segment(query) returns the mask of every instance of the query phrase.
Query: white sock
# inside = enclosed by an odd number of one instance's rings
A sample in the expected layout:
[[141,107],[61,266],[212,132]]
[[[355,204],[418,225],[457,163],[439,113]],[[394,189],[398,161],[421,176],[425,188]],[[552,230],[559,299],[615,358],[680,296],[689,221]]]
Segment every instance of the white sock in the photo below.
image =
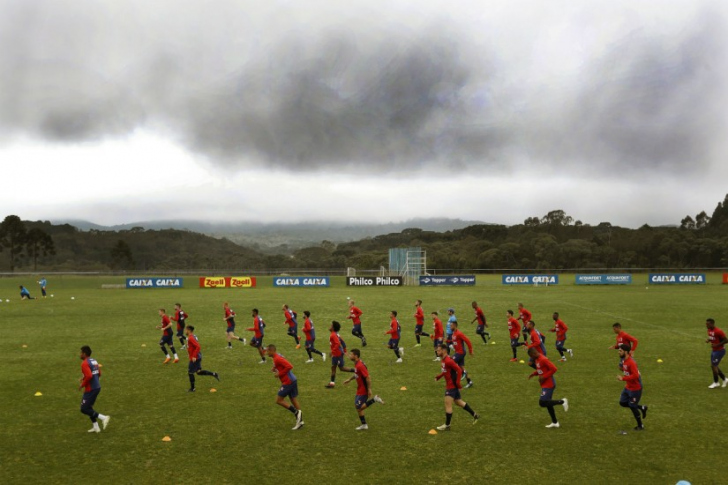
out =
[[174,357],[176,359],[178,359],[178,356],[175,352]]
[[98,420],[99,419],[103,420],[106,419],[107,416],[103,415],[104,414],[99,414],[98,416]]

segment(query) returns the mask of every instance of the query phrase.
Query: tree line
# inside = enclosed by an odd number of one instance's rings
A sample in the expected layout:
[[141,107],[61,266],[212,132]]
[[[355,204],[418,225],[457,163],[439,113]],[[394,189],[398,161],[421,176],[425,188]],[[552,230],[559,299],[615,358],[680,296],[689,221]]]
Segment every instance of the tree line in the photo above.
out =
[[7,216],[0,226],[0,247],[8,256],[0,259],[8,270],[24,269],[61,271],[156,270],[239,269],[243,271],[295,269],[340,269],[348,267],[375,269],[388,266],[388,249],[396,247],[420,247],[427,252],[428,268],[457,270],[468,269],[542,269],[681,268],[728,267],[728,194],[709,217],[705,210],[694,216],[687,216],[673,227],[653,227],[646,225],[636,229],[618,227],[606,222],[593,225],[576,220],[561,210],[554,210],[541,217],[531,217],[516,225],[479,224],[452,231],[441,232],[410,228],[398,232],[339,244],[328,241],[287,254],[264,254],[234,243],[225,238],[216,238],[190,231],[169,229],[151,230],[140,227],[120,231],[80,230],[68,224],[54,225],[47,221],[21,221],[18,216]]

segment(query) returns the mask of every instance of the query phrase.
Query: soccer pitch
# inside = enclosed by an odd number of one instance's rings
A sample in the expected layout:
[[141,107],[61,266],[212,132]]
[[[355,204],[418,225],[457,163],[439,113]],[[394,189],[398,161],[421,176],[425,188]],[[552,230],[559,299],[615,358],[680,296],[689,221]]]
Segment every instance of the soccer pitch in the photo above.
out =
[[[254,289],[198,289],[195,278],[185,277],[186,289],[101,290],[102,283],[123,283],[123,277],[49,277],[49,299],[20,302],[17,287],[24,283],[38,297],[33,278],[0,278],[0,313],[0,351],[4,358],[0,395],[2,440],[0,459],[0,483],[244,483],[327,483],[347,481],[362,483],[592,483],[672,484],[685,479],[695,484],[726,483],[720,455],[728,441],[720,426],[728,403],[728,389],[707,389],[712,380],[704,321],[713,316],[718,327],[728,330],[728,309],[720,275],[710,275],[707,286],[645,286],[646,275],[636,275],[632,286],[501,286],[499,277],[479,277],[476,287],[346,288],[343,278],[333,278],[331,288],[272,288],[271,278],[260,278]],[[475,426],[466,412],[455,407],[451,432],[427,433],[444,422],[444,382],[433,379],[441,371],[428,338],[414,349],[414,301],[422,298],[429,330],[429,312],[437,310],[445,323],[447,307],[455,307],[461,330],[473,341],[475,353],[465,363],[475,385],[461,394],[482,417]],[[349,349],[361,347],[375,390],[385,401],[366,410],[369,431],[354,431],[359,421],[353,405],[356,384],[342,385],[351,374],[338,373],[336,389],[324,389],[330,374],[329,361],[304,364],[307,356],[286,333],[281,306],[287,302],[303,322],[303,310],[312,311],[318,349],[328,353],[328,325],[335,318]],[[547,339],[548,356],[557,365],[555,399],[569,398],[569,413],[556,407],[561,429],[545,429],[550,419],[538,402],[540,387],[525,364],[512,363],[505,313],[522,301]],[[252,336],[250,310],[257,307],[267,323],[265,344],[273,343],[294,364],[306,426],[293,432],[294,416],[274,403],[279,384],[269,363],[260,366],[256,350],[235,342],[233,351],[226,350],[222,302],[228,301],[237,314],[237,335]],[[172,315],[175,302],[182,302],[202,346],[204,368],[219,372],[222,381],[197,376],[197,393],[188,394],[187,353],[178,349],[181,363],[162,365],[157,310],[163,307]],[[632,413],[617,403],[624,384],[619,381],[612,323],[619,321],[640,342],[635,356],[645,383],[641,402],[650,406],[643,433],[635,433]],[[95,409],[112,417],[108,429],[98,434],[87,433],[91,422],[79,412],[80,346],[89,344],[102,367],[101,390]],[[574,349],[574,359],[559,363],[550,315],[556,310],[569,327],[567,346]],[[386,348],[389,310],[399,311],[405,362],[396,365],[394,353]],[[365,349],[350,333],[346,297],[351,297],[363,311],[362,322],[368,345]],[[484,308],[495,345],[484,345],[471,324],[473,299]]]

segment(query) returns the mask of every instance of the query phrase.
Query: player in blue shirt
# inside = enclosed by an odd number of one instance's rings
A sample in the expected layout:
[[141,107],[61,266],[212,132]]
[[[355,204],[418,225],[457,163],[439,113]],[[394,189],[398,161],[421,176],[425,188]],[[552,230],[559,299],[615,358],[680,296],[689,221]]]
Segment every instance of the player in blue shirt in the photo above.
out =
[[457,323],[457,318],[455,315],[455,310],[452,308],[448,308],[448,314],[449,316],[446,324],[445,333],[446,343],[448,347],[448,356],[450,352],[452,348],[452,338],[454,331],[451,326],[453,322]]
[[31,297],[31,296],[29,292],[24,286],[21,285],[19,286],[20,290],[20,294],[21,300],[31,300],[36,298]]
[[46,298],[47,296],[46,288],[47,284],[47,280],[45,278],[41,278],[37,283],[39,284],[42,294],[43,298]]

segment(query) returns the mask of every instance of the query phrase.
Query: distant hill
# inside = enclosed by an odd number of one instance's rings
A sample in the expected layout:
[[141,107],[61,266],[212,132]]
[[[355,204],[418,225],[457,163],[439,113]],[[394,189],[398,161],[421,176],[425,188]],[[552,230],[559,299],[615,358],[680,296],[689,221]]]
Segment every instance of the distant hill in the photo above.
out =
[[139,227],[149,230],[177,229],[201,233],[220,239],[225,238],[237,244],[251,248],[266,254],[291,254],[299,249],[317,245],[326,240],[335,243],[350,242],[386,234],[397,233],[409,228],[418,228],[426,231],[443,232],[461,229],[469,226],[484,224],[483,222],[444,218],[418,218],[405,221],[382,224],[356,224],[348,222],[328,222],[272,223],[245,222],[229,223],[216,223],[187,220],[165,221],[147,221],[111,226],[103,226],[88,221],[76,220],[56,220],[54,224],[69,224],[83,231],[95,230],[100,231],[126,231]]

